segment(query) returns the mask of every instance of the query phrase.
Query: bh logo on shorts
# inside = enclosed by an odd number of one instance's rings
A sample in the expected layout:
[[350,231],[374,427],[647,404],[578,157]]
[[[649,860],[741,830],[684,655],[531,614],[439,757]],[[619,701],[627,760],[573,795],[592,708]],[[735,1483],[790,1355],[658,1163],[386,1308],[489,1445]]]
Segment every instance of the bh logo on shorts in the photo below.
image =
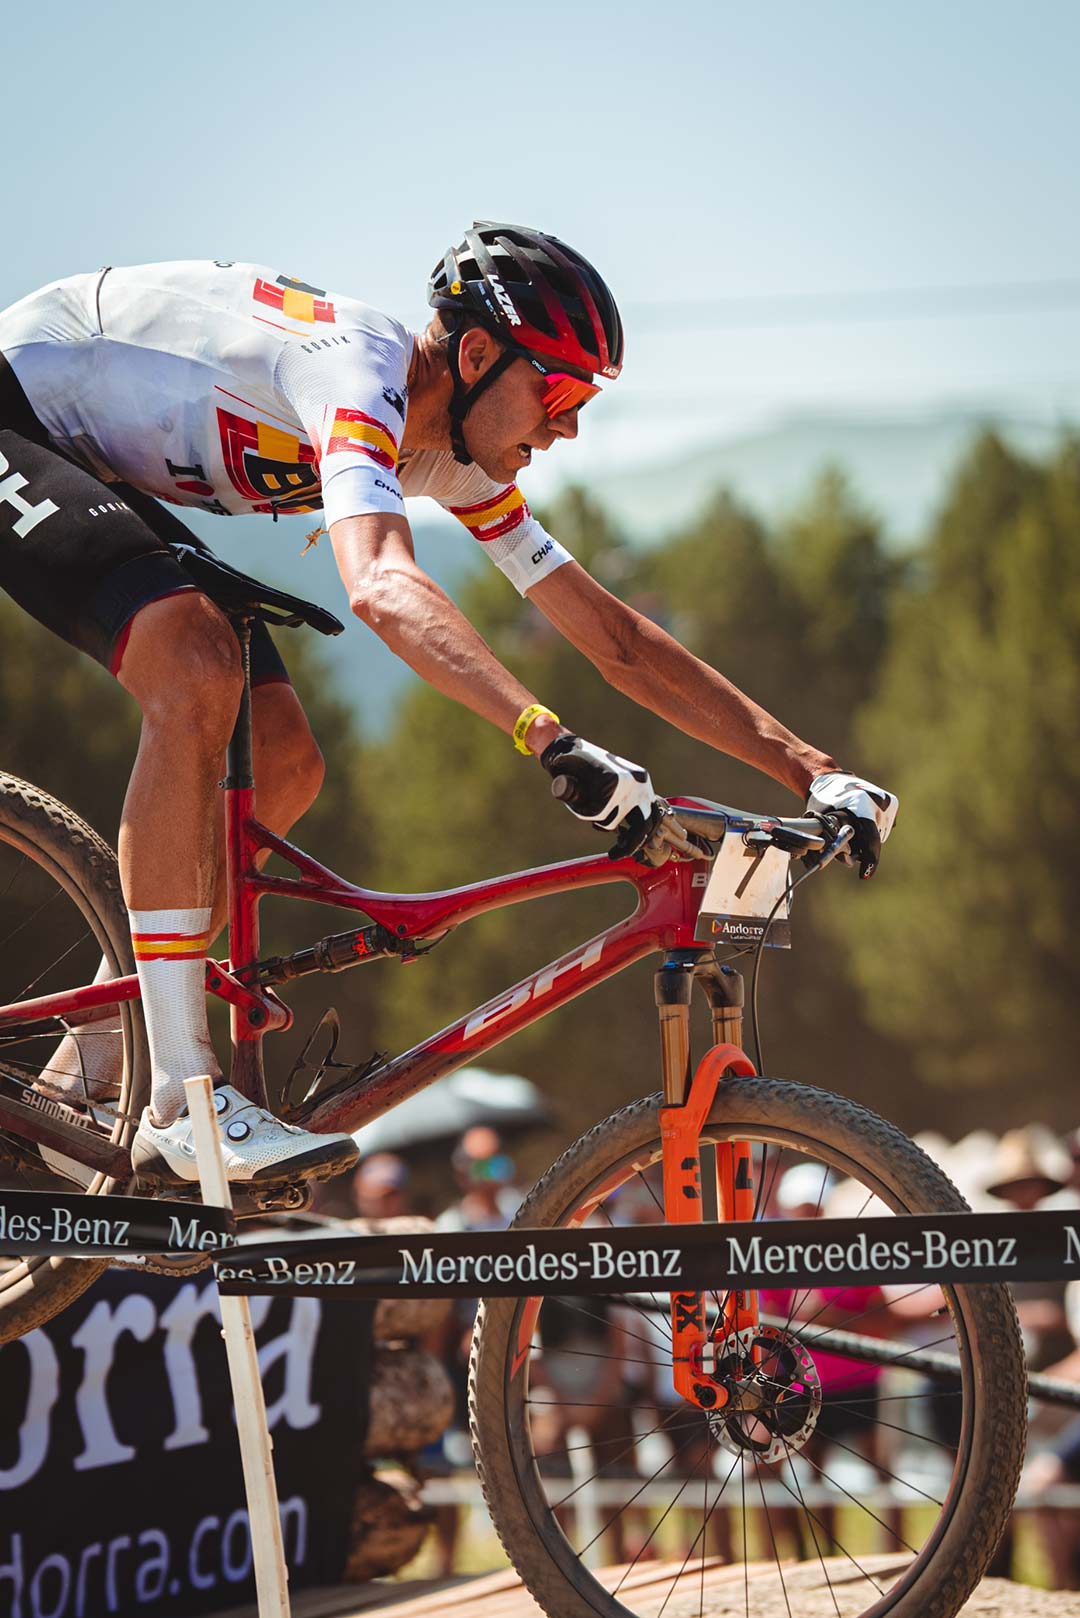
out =
[[27,479],[20,473],[11,469],[7,458],[0,451],[0,505],[7,504],[20,513],[14,524],[14,533],[24,539],[38,523],[60,509],[51,499],[45,499],[35,505],[30,504],[19,491],[27,486]]

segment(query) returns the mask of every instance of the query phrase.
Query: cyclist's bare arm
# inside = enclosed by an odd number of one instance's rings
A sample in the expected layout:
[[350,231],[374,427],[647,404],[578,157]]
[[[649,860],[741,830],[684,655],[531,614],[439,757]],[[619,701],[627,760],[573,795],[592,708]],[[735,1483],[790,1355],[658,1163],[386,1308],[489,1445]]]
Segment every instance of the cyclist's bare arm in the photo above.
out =
[[[352,611],[378,634],[387,646],[432,686],[510,734],[521,711],[537,700],[497,659],[487,644],[440,587],[417,564],[407,518],[398,514],[374,514],[343,519],[331,525],[331,538],[337,564],[347,590]],[[562,730],[546,716],[539,716],[529,728],[526,740],[531,751],[540,753]]]
[[611,685],[691,736],[758,768],[805,799],[811,780],[840,766],[828,755],[802,741],[719,673],[697,658],[660,627],[611,594],[575,562],[568,562],[532,587],[527,595],[559,632],[593,662]]

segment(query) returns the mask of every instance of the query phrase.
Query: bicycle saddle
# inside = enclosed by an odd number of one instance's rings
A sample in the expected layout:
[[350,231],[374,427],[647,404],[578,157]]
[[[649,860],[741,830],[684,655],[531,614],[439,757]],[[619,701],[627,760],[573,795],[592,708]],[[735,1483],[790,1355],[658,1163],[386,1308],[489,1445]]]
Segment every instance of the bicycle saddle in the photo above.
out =
[[345,627],[336,616],[326,609],[259,581],[224,562],[207,548],[172,543],[170,548],[180,564],[202,591],[227,612],[250,612],[266,622],[281,627],[298,627],[304,623],[325,635],[339,635]]

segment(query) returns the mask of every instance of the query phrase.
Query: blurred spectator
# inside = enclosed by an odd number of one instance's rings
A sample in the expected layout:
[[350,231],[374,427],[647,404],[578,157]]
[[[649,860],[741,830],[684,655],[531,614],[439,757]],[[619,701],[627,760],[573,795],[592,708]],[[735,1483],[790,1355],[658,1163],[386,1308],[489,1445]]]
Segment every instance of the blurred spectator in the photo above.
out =
[[[987,1195],[1017,1211],[1033,1211],[1067,1188],[1074,1169],[1070,1155],[1046,1127],[1033,1124],[1010,1131],[1001,1137],[985,1187]],[[1014,1283],[1012,1288],[1020,1320],[1029,1368],[1037,1372],[1066,1357],[1075,1347],[1065,1311],[1066,1280]]]
[[[453,1152],[452,1165],[460,1196],[436,1218],[436,1228],[443,1232],[489,1231],[506,1228],[522,1199],[514,1187],[515,1165],[503,1150],[501,1138],[492,1127],[480,1125],[467,1129]],[[468,1368],[476,1306],[475,1299],[455,1299],[440,1351],[455,1388],[455,1424],[443,1435],[441,1464],[444,1469],[472,1467],[471,1447],[468,1435]],[[459,1513],[455,1505],[437,1508],[436,1523],[440,1575],[453,1573],[459,1529]],[[437,1470],[438,1463],[432,1461],[430,1469]]]
[[[1038,1505],[1037,1516],[1040,1543],[1049,1565],[1050,1588],[1074,1590],[1080,1588],[1080,1523],[1076,1509]],[[1038,1501],[1050,1489],[1070,1484],[1080,1484],[1080,1419],[1069,1424],[1058,1436],[1053,1446],[1032,1456],[1025,1469],[1022,1492]],[[1051,1367],[1051,1374],[1060,1375],[1064,1367]]]
[[377,1219],[406,1215],[414,1212],[409,1167],[403,1159],[391,1153],[377,1153],[360,1162],[352,1177],[352,1199],[357,1215],[364,1218]]
[[[812,1356],[821,1386],[821,1405],[816,1426],[801,1454],[823,1481],[832,1484],[835,1473],[851,1475],[851,1461],[862,1462],[868,1474],[883,1483],[890,1474],[889,1432],[878,1408],[883,1368],[814,1346]],[[770,1289],[760,1292],[762,1312],[788,1320],[796,1333],[799,1319],[814,1322],[814,1333],[827,1341],[829,1326],[875,1337],[896,1336],[900,1322],[894,1319],[886,1292],[873,1285],[861,1287],[817,1287],[804,1290]],[[807,1219],[884,1214],[887,1210],[858,1182],[840,1179],[823,1164],[809,1161],[787,1168],[772,1195],[770,1212],[778,1218]],[[777,1518],[799,1543],[801,1554],[813,1556],[816,1546],[807,1543],[802,1513],[783,1510]],[[887,1531],[889,1552],[902,1544],[899,1511],[883,1507],[878,1518]],[[826,1540],[836,1543],[837,1505],[821,1505],[816,1518]]]
[[467,1129],[453,1153],[452,1164],[460,1195],[459,1200],[437,1217],[437,1227],[443,1231],[481,1231],[505,1228],[523,1199],[514,1185],[515,1167],[512,1159],[505,1153],[498,1132],[485,1124]]

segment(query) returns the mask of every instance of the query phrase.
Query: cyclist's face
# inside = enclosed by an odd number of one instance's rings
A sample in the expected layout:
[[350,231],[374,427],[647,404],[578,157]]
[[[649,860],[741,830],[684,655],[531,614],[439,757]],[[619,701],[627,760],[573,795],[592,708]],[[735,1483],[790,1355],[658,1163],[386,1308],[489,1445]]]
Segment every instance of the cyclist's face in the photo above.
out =
[[[476,463],[495,480],[506,483],[513,481],[535,452],[547,450],[559,438],[576,438],[578,427],[578,410],[573,408],[549,419],[543,403],[548,380],[523,358],[515,359],[480,397],[467,415],[464,426],[466,446]],[[462,342],[460,361],[463,378],[468,386],[487,370],[503,350],[489,333],[473,330]]]

